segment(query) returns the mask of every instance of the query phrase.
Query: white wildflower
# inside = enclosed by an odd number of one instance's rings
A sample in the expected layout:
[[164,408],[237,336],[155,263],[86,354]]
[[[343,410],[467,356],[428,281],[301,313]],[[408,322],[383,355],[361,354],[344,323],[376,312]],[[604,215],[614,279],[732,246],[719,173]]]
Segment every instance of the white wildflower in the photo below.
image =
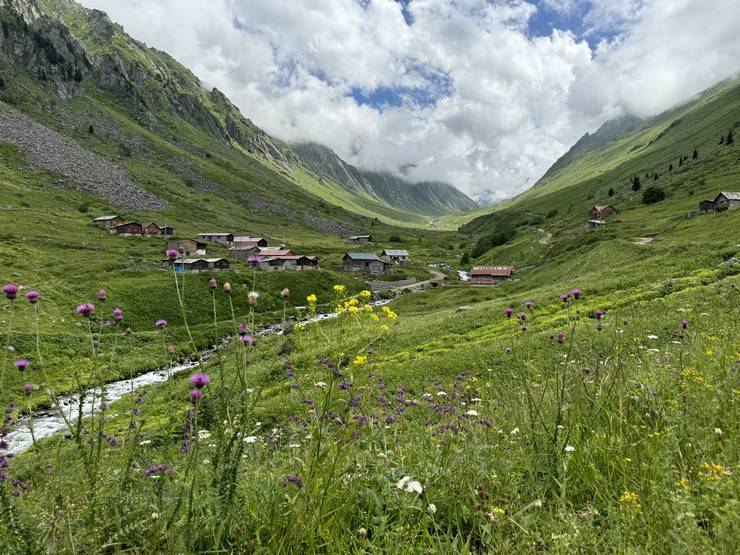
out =
[[327,383],[322,381],[320,381],[313,384],[317,387],[325,388],[327,385]]
[[574,447],[570,445],[566,445],[565,449],[564,449],[566,453],[571,453],[575,451],[575,447]]
[[244,443],[253,444],[257,442],[257,437],[255,436],[248,436],[243,439]]
[[198,437],[200,440],[204,440],[210,438],[211,436],[210,432],[207,430],[203,429],[198,431]]
[[430,503],[428,506],[428,510],[431,514],[435,514],[437,512],[437,508],[435,504],[434,503]]
[[300,448],[301,446],[300,444],[292,443],[293,444],[289,444],[288,447],[296,449],[296,448]]
[[543,505],[543,501],[540,499],[536,499],[532,504],[534,507],[541,508]]
[[519,429],[517,426],[516,428],[512,429],[510,433],[510,435],[514,436],[518,434],[520,430]]
[[437,396],[447,396],[447,393],[443,391],[438,391],[437,394]]
[[649,334],[651,335],[647,335],[647,338],[653,340],[658,339],[658,336],[653,334]]
[[150,440],[142,440],[144,441],[140,441],[139,444],[141,446],[143,446],[151,444],[153,442]]
[[723,432],[721,428],[717,427],[714,429],[714,433],[718,436],[722,436],[723,434]]
[[396,483],[396,487],[401,490],[411,493],[415,493],[420,494],[423,492],[423,488],[420,482],[414,479],[410,476],[405,476]]
[[478,416],[478,412],[475,410],[471,410],[473,409],[469,410],[465,413],[468,416]]
[[477,398],[473,398],[472,397],[471,402],[476,403],[483,401],[481,400],[483,399],[479,398],[475,397]]

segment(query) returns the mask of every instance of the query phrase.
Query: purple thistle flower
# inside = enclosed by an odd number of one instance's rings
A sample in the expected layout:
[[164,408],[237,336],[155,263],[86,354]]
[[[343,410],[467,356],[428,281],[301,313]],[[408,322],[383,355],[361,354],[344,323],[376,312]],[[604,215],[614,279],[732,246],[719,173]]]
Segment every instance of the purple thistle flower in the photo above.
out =
[[569,295],[564,293],[560,295],[560,298],[563,303],[567,303],[569,299]]
[[97,298],[101,301],[105,301],[107,298],[107,294],[106,290],[102,289],[100,289],[97,293]]
[[197,403],[202,397],[203,395],[202,391],[198,389],[194,389],[190,391],[190,399],[193,404]]
[[29,360],[27,359],[17,359],[19,360],[15,360],[14,364],[17,369],[21,372],[25,371],[27,367],[31,364]]
[[112,314],[113,320],[118,321],[122,320],[123,316],[123,310],[117,307],[113,309]]
[[300,388],[299,384],[297,382],[293,382],[291,385],[291,388],[294,390],[296,390]]
[[298,489],[303,488],[303,483],[302,479],[298,476],[293,474],[291,474],[284,477],[285,482],[288,483],[295,485]]
[[244,345],[248,346],[252,346],[255,342],[253,337],[249,335],[240,335],[240,340]]
[[178,256],[178,254],[177,250],[173,249],[170,249],[166,251],[166,256],[172,260],[176,259]]
[[14,300],[18,292],[18,285],[8,283],[3,286],[2,291],[6,298],[10,300]]
[[40,296],[39,292],[35,290],[31,290],[26,293],[26,298],[29,302],[31,304],[36,304],[38,301]]
[[218,285],[218,283],[216,279],[215,278],[211,278],[210,280],[209,278],[208,284],[211,289],[215,289]]
[[253,255],[248,258],[247,262],[254,268],[255,268],[260,265],[261,259],[259,256]]
[[83,303],[78,305],[76,309],[77,313],[85,317],[89,317],[93,313],[95,309],[94,305],[91,303]]
[[525,321],[527,316],[526,313],[522,312],[521,311],[518,315],[519,320],[523,322]]
[[505,308],[505,313],[507,317],[507,318],[511,318],[511,317],[513,313],[513,308],[509,307]]
[[594,313],[595,318],[599,320],[605,315],[604,311],[597,309]]
[[533,307],[533,301],[528,299],[524,301],[524,305],[527,309],[531,311]]
[[155,322],[155,327],[159,329],[164,329],[167,325],[167,321],[163,319],[160,319]]
[[238,327],[238,330],[240,334],[245,334],[249,332],[249,325],[245,323],[240,323]]
[[31,384],[29,383],[25,383],[23,387],[23,390],[26,396],[30,396],[33,390],[33,388]]
[[349,382],[343,381],[339,383],[339,388],[342,390],[348,390],[352,388],[352,384]]
[[259,297],[259,293],[255,291],[250,291],[247,296],[248,304],[252,306],[256,306]]
[[526,332],[528,329],[528,325],[526,323],[522,323],[521,327],[521,331],[524,332]]
[[682,329],[687,329],[689,325],[689,321],[685,319],[681,321],[681,325]]
[[290,292],[288,288],[284,288],[281,292],[280,296],[284,299],[284,300],[289,298]]
[[190,383],[197,389],[201,389],[206,386],[210,383],[210,379],[208,375],[204,373],[197,373],[192,375],[190,379]]
[[558,343],[563,343],[565,338],[565,336],[564,332],[560,331],[556,334],[556,336]]
[[169,344],[167,347],[167,351],[170,355],[174,354],[175,350],[173,345]]
[[582,294],[582,293],[581,289],[577,288],[576,288],[571,291],[571,295],[576,299],[579,299]]

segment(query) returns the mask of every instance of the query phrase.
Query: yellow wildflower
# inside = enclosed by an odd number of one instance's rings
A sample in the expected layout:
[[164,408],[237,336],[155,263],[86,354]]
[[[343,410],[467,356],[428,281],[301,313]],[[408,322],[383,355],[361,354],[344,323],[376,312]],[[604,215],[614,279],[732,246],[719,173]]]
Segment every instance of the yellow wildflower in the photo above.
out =
[[300,323],[299,323],[294,326],[294,331],[299,332],[303,331],[305,329],[305,325]]
[[360,292],[360,296],[363,298],[367,299],[371,297],[372,295],[372,293],[371,292],[367,290],[364,290]]
[[309,294],[306,299],[308,303],[313,304],[315,304],[317,301],[317,296],[314,294]]
[[348,308],[348,312],[352,314],[356,313],[359,311],[358,307],[353,305]]
[[346,292],[346,288],[345,286],[340,284],[337,284],[333,286],[333,290],[336,294],[341,295],[345,293]]
[[702,477],[706,479],[711,481],[720,479],[722,477],[731,475],[731,472],[724,466],[720,464],[709,463],[705,462],[700,465],[700,473]]
[[364,365],[367,361],[367,356],[361,355],[357,355],[354,359],[352,364],[356,366]]
[[706,356],[710,358],[714,356],[714,352],[713,349],[709,348],[705,351]]
[[687,488],[689,484],[689,480],[685,477],[682,477],[675,483],[677,487],[683,488]]
[[388,332],[390,328],[386,325],[385,324],[381,326],[381,330],[384,332]]
[[363,310],[366,312],[371,313],[373,312],[373,306],[368,304],[367,304],[363,306]]
[[636,509],[640,508],[639,499],[639,495],[635,492],[625,490],[621,495],[619,499],[620,503],[625,506]]
[[371,319],[375,321],[376,321],[380,320],[380,318],[377,314],[373,313],[370,316]]

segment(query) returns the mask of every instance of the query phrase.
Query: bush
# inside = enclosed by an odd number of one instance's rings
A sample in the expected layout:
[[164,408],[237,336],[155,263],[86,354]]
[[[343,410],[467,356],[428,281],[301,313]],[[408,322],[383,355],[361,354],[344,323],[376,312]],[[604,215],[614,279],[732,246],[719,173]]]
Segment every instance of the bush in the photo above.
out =
[[547,213],[546,218],[549,219],[553,218],[558,214],[558,210],[556,209],[552,209]]
[[394,235],[396,234],[389,236],[389,242],[396,243],[400,243],[402,242],[402,238],[398,235]]
[[654,187],[654,186],[646,189],[643,193],[642,202],[647,205],[659,202],[665,199],[665,192],[659,187]]

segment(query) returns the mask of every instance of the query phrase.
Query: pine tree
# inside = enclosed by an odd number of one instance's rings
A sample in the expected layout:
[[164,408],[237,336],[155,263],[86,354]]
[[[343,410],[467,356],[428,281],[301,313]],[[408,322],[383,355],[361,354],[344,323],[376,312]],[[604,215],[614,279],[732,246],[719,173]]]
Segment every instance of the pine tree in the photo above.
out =
[[694,149],[692,156],[692,159],[697,159],[698,157],[698,153],[697,149]]
[[464,251],[462,256],[460,260],[460,265],[461,267],[466,265],[470,263],[470,259],[469,255],[467,251]]
[[608,192],[608,196],[610,197],[614,196],[615,192],[613,188],[610,188]]
[[672,171],[673,168],[672,163],[670,163],[668,169],[669,172]]
[[653,177],[654,181],[657,181],[659,177],[659,174],[656,172]]
[[679,159],[678,166],[681,167],[683,163],[683,157],[682,155]]
[[720,145],[724,144],[724,135],[721,135],[720,139],[719,144]]
[[641,186],[640,178],[636,175],[632,180],[632,190],[636,192],[640,190]]
[[91,124],[90,124],[88,129],[88,133],[92,135],[93,133],[94,135],[94,126]]
[[725,142],[726,145],[729,145],[734,143],[734,136],[732,130],[729,130]]

